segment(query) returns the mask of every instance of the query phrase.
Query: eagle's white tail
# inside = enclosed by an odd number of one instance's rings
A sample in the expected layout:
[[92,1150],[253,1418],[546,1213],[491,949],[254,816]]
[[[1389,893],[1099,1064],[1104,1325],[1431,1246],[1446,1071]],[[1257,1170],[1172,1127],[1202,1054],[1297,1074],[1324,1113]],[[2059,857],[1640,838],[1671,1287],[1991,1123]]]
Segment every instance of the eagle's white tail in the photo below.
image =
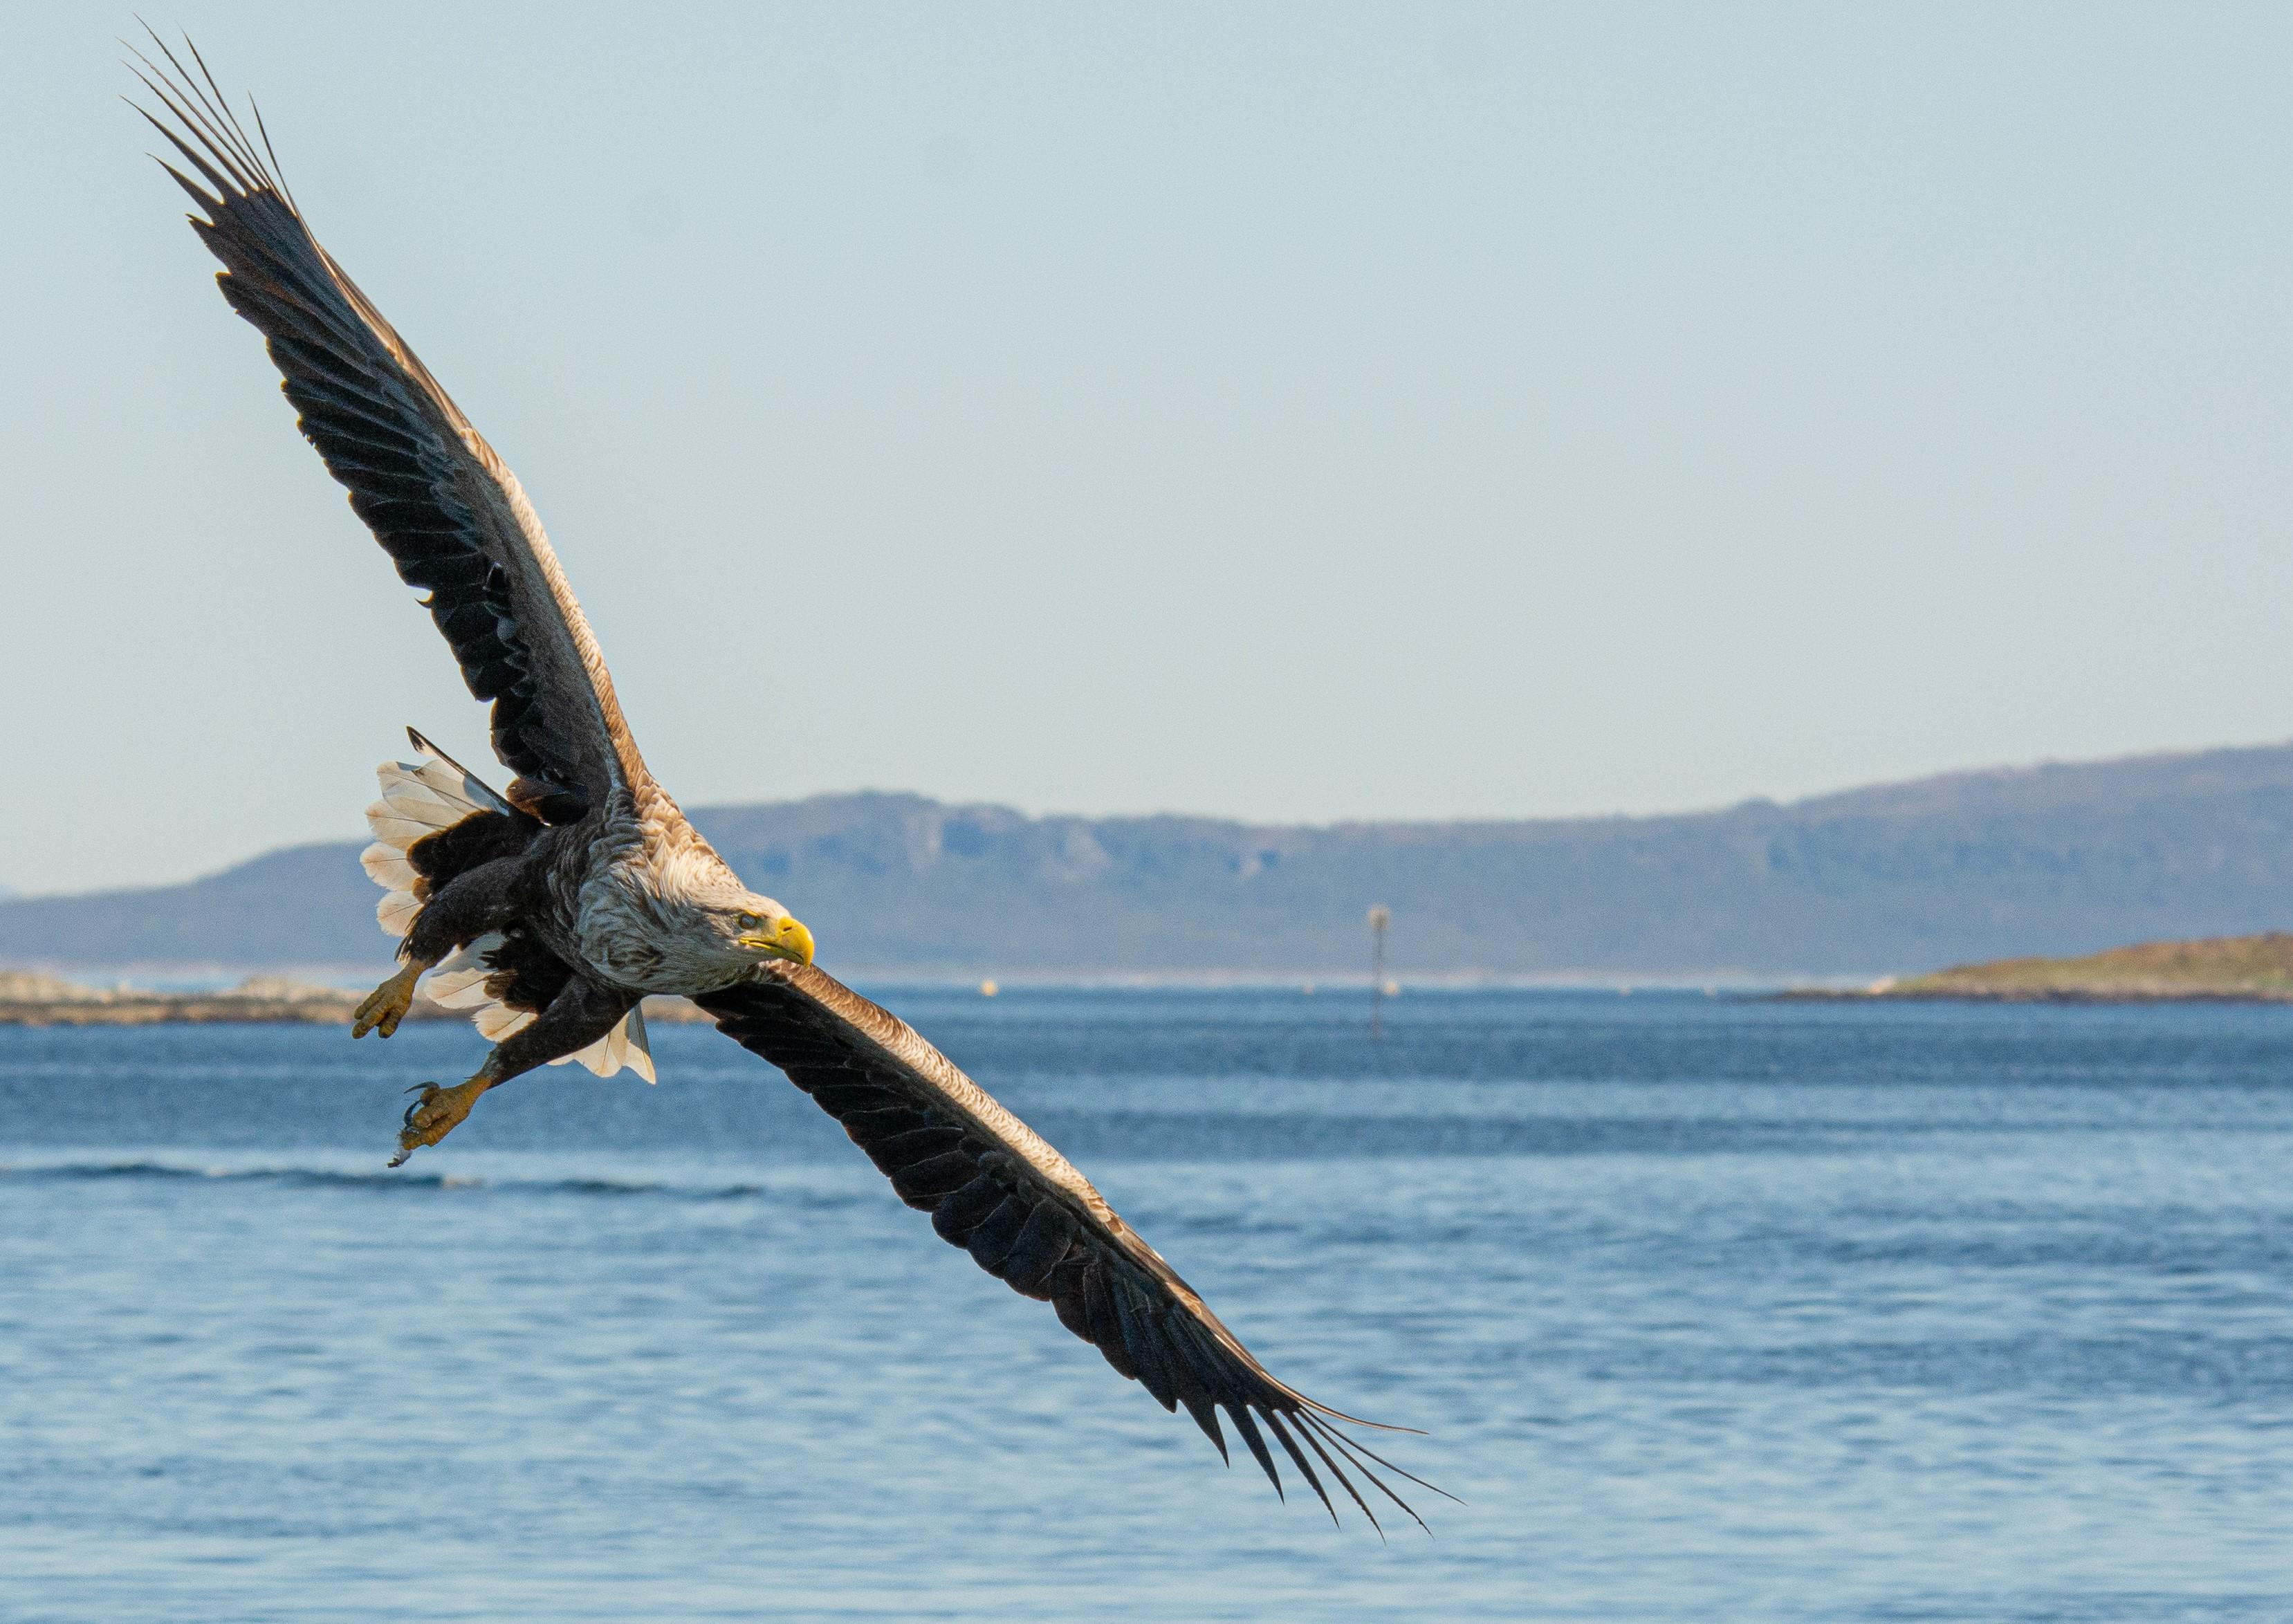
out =
[[498,795],[441,755],[420,763],[385,762],[377,768],[383,797],[367,809],[366,817],[376,840],[361,854],[361,866],[386,893],[377,908],[381,929],[393,937],[403,937],[422,904],[414,893],[418,876],[405,854],[414,844],[479,812],[510,810]]
[[[361,867],[386,892],[377,909],[381,929],[393,937],[404,937],[423,903],[415,892],[419,877],[406,854],[417,842],[480,812],[512,812],[508,803],[415,732],[411,739],[427,758],[420,763],[386,762],[377,767],[383,797],[366,810],[375,841],[361,855]],[[425,989],[430,1000],[448,1008],[468,1008],[480,1034],[497,1043],[533,1022],[535,1012],[506,1006],[485,990],[491,971],[483,957],[503,940],[490,934],[473,942],[438,966]],[[641,1008],[633,1009],[605,1038],[551,1064],[577,1061],[599,1076],[612,1076],[626,1065],[652,1084],[656,1078]]]

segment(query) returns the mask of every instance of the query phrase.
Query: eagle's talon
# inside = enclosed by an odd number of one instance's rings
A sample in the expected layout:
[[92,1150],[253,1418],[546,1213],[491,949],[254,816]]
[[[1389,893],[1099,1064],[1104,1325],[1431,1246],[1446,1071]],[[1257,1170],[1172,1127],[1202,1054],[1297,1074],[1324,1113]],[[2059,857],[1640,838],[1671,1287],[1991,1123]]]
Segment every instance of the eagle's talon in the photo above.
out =
[[398,1151],[390,1166],[401,1166],[417,1149],[436,1144],[468,1117],[477,1097],[490,1085],[481,1078],[448,1088],[430,1082],[419,1085],[420,1096],[405,1111]]
[[377,1031],[385,1039],[393,1036],[412,1005],[417,983],[423,971],[419,966],[409,964],[377,988],[359,1006],[354,1014],[352,1034],[354,1039],[363,1038],[369,1030]]

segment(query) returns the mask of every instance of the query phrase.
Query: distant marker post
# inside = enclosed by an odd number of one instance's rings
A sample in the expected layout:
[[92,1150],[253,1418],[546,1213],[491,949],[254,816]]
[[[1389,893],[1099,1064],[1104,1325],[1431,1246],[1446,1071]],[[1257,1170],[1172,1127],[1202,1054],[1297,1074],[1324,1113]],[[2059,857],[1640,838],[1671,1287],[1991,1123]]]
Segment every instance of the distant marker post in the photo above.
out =
[[1386,933],[1390,922],[1390,911],[1384,904],[1371,906],[1367,916],[1372,935],[1372,1014],[1371,1034],[1373,1040],[1381,1040],[1382,1034],[1382,1006],[1388,988],[1385,968]]

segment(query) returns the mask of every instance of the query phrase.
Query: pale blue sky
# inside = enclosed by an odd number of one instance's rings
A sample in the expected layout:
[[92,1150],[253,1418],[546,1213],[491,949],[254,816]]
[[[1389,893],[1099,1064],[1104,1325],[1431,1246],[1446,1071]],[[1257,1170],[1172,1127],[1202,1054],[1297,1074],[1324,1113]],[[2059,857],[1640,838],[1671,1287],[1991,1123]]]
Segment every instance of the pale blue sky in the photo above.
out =
[[[593,617],[648,757],[688,804],[872,786],[1082,812],[1176,809],[1281,820],[1653,811],[1784,796],[1944,768],[2293,736],[2293,548],[2288,545],[2293,16],[2281,7],[768,6],[216,4],[150,15],[194,32],[230,88],[254,91],[313,225],[523,477]],[[0,815],[0,881],[35,890],[183,877],[287,840],[347,836],[406,721],[475,755],[482,728],[437,638],[296,433],[255,335],[226,311],[142,125],[116,100],[124,9],[58,3],[16,14],[0,78],[10,183],[0,397],[0,670],[16,775]]]

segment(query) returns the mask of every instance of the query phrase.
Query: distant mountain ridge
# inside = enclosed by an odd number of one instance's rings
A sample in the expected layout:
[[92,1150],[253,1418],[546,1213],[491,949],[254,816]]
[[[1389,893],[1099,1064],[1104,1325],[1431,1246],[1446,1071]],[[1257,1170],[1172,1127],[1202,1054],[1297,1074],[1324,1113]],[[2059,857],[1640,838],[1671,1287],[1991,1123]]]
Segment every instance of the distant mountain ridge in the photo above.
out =
[[[1393,963],[1401,974],[1696,977],[1880,974],[2020,955],[2087,953],[2136,940],[2248,934],[2293,925],[2293,744],[1952,774],[1815,797],[1686,814],[1541,820],[1270,826],[1187,816],[1036,818],[994,805],[952,805],[912,794],[864,793],[697,811],[693,820],[751,884],[779,897],[813,926],[829,967],[881,975],[1340,974],[1361,970],[1369,904],[1393,908]],[[381,966],[388,955],[353,842],[286,848],[183,885],[0,901],[0,963],[25,966],[267,968]]]

